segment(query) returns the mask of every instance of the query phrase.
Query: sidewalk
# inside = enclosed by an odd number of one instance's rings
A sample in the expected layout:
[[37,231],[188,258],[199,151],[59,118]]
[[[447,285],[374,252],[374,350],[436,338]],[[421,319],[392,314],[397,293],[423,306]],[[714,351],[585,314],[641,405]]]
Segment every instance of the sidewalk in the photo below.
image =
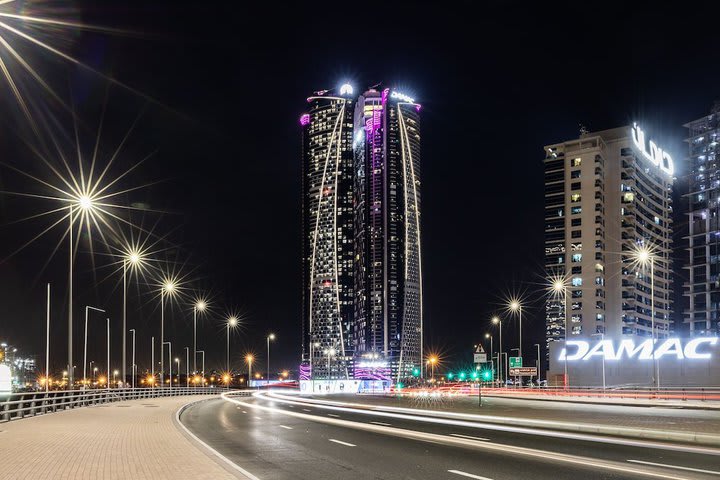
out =
[[0,424],[0,479],[26,480],[57,479],[126,479],[219,480],[243,478],[227,470],[212,458],[209,452],[186,436],[175,423],[175,413],[183,404],[217,396],[194,396],[189,396],[138,400],[105,404],[8,422]]

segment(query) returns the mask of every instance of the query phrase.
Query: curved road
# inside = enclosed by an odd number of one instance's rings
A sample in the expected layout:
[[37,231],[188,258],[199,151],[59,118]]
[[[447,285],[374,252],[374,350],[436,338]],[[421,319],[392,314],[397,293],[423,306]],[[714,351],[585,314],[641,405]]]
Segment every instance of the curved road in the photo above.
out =
[[237,398],[232,401],[215,399],[191,405],[181,415],[182,423],[218,452],[262,480],[287,479],[452,479],[473,478],[483,480],[536,479],[568,480],[657,478],[666,479],[720,479],[720,450],[700,447],[664,448],[655,443],[626,440],[590,441],[577,434],[520,429],[469,422],[433,419],[419,420],[413,416],[345,409],[329,409],[281,399],[258,396]]

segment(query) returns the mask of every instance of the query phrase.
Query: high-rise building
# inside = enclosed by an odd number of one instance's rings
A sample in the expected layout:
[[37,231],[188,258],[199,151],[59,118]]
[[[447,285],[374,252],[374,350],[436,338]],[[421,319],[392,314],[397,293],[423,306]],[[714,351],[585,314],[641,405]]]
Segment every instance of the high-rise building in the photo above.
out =
[[688,193],[684,196],[688,203],[688,239],[689,261],[687,267],[688,281],[685,285],[684,295],[688,297],[690,307],[685,313],[684,321],[689,327],[690,336],[720,335],[719,313],[720,309],[720,263],[718,259],[720,255],[720,170],[719,166],[720,156],[720,104],[716,104],[709,115],[684,125],[688,130],[689,155],[687,161]]
[[353,293],[354,212],[353,207],[353,120],[354,100],[352,87],[344,84],[339,91],[321,91],[308,98],[309,109],[300,119],[303,131],[303,277],[303,360],[315,378],[348,378],[352,351]]
[[420,145],[419,104],[412,98],[392,89],[387,88],[381,91],[371,89],[361,95],[357,101],[354,123],[355,160],[355,312],[353,338],[356,360],[363,358],[381,359],[374,365],[385,365],[386,373],[399,379],[409,376],[413,368],[422,368],[422,276],[420,231],[421,219]]
[[[546,336],[549,352],[551,342],[564,341],[567,327],[567,338],[588,338],[594,335],[618,339],[625,335],[652,336],[652,313],[654,308],[655,337],[664,338],[670,333],[672,302],[671,259],[672,243],[672,193],[673,171],[672,158],[637,125],[592,133],[582,132],[579,138],[545,147],[545,266],[549,275],[562,277],[566,283],[567,302],[563,295],[550,296],[546,304]],[[652,251],[649,261],[640,266],[632,254],[643,248]]]

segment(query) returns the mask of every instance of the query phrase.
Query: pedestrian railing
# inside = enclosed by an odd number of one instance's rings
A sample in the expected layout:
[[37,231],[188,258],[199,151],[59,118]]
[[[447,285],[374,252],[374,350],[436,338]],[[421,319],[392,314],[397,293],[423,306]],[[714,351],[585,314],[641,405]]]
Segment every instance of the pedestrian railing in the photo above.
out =
[[4,400],[0,400],[0,421],[5,421],[76,408],[127,400],[146,399],[173,396],[219,394],[230,390],[222,387],[167,387],[165,388],[140,388],[69,390],[59,390],[13,393],[8,395]]

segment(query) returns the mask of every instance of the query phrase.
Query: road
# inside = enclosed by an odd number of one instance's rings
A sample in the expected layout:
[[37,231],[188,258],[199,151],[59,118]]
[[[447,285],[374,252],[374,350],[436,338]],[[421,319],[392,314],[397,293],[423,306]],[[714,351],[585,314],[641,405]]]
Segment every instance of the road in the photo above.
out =
[[433,419],[421,421],[411,416],[347,409],[328,409],[274,398],[252,397],[233,400],[215,399],[192,405],[183,412],[181,420],[194,434],[218,452],[262,480],[287,479],[457,479],[468,478],[497,480],[516,479],[633,479],[644,478],[687,479],[720,478],[720,450],[697,447],[676,449],[662,448],[656,444],[628,440],[590,441],[569,433],[528,431],[467,422],[456,422]]

